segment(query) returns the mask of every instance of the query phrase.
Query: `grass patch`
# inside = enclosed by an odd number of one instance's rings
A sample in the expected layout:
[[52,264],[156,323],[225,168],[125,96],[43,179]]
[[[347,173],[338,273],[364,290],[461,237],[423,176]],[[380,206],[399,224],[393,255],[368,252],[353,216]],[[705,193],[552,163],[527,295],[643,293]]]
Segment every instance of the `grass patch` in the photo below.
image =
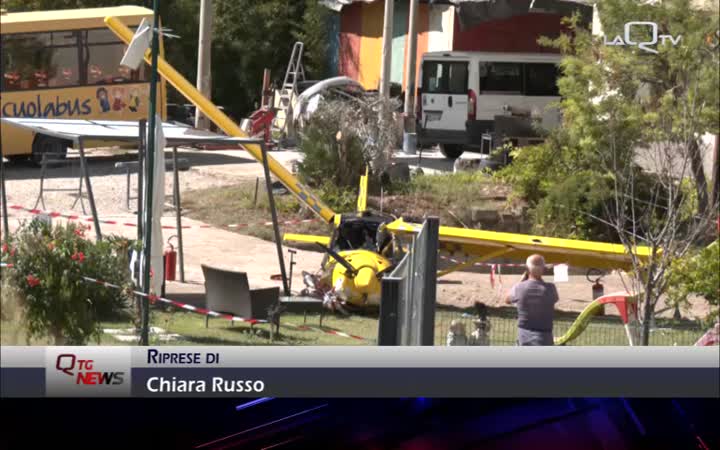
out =
[[[323,329],[340,331],[365,338],[360,340],[337,336],[312,329],[297,329],[281,325],[280,334],[274,342],[269,339],[269,324],[259,324],[252,327],[244,323],[230,324],[227,320],[211,319],[209,328],[205,328],[205,317],[188,312],[152,310],[151,326],[163,328],[167,333],[180,334],[181,338],[170,341],[160,340],[151,335],[150,345],[302,345],[321,346],[376,345],[378,317],[357,315],[349,317],[326,315],[323,321]],[[624,328],[617,317],[600,317],[593,320],[584,333],[569,345],[578,346],[628,346]],[[696,324],[661,322],[651,332],[650,346],[691,346],[705,333]],[[503,309],[491,313],[491,346],[515,346],[516,336],[516,318]],[[462,320],[468,332],[472,331],[472,317],[463,316],[464,310],[448,307],[437,307],[435,326],[435,345],[444,346],[450,322],[455,319]],[[1,340],[2,345],[53,345],[48,339],[26,340],[22,327],[18,321],[2,321]],[[561,336],[570,326],[575,316],[557,313],[555,324],[555,336]],[[102,334],[99,343],[91,340],[88,345],[135,345],[117,340],[108,334]],[[102,323],[102,329],[126,329],[134,327],[130,321],[110,321]],[[284,314],[280,324],[303,325],[303,316],[298,314]],[[307,326],[319,328],[319,315],[308,315]]]
[[[204,222],[219,228],[232,224],[251,224],[251,226],[244,226],[236,228],[227,228],[228,230],[253,236],[270,241],[274,240],[272,227],[260,223],[271,222],[271,214],[264,182],[260,181],[256,200],[255,195],[255,183],[242,183],[237,185],[190,191],[183,196],[182,203],[188,217]],[[279,222],[309,219],[317,217],[305,207],[300,205],[293,195],[274,195]],[[314,221],[309,223],[291,224],[281,224],[281,232],[302,233],[328,235],[330,231],[329,226],[321,221]]]
[[[473,218],[473,208],[496,211],[519,217],[511,225],[521,222],[524,205],[517,200],[509,200],[511,189],[483,172],[460,172],[440,175],[418,175],[406,183],[395,183],[383,200],[383,212],[412,221],[422,221],[425,216],[438,216],[445,225],[503,229],[504,224],[484,224]],[[250,182],[229,186],[190,191],[184,195],[183,206],[188,217],[199,220],[217,227],[224,227],[230,224],[255,224],[272,220],[263,181],[260,181],[255,199],[255,183]],[[353,212],[356,206],[357,192],[353,189],[341,189],[328,185],[315,190],[315,194],[337,213]],[[293,195],[274,195],[280,222],[317,218],[314,214],[296,200]],[[282,232],[328,235],[333,230],[321,220],[308,223],[282,225]],[[247,227],[237,227],[229,230],[271,241],[273,237],[272,227],[264,225],[254,225]],[[380,197],[371,195],[368,202],[369,208],[380,211]],[[377,186],[371,186],[371,190],[377,190]]]
[[[511,188],[499,182],[488,174],[478,171],[469,171],[436,175],[416,175],[408,182],[393,185],[383,203],[383,209],[396,216],[419,222],[426,216],[438,216],[443,224],[455,226],[485,227],[477,217],[473,217],[472,209],[489,210],[521,217],[524,206],[519,200],[511,200]],[[379,208],[379,197],[373,197],[370,202],[373,207]]]

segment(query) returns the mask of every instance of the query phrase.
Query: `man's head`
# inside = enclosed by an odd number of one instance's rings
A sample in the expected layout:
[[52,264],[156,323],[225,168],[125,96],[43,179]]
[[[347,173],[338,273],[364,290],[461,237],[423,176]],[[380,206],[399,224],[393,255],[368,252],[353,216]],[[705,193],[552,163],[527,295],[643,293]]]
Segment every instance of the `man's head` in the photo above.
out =
[[528,270],[529,275],[533,278],[540,279],[544,273],[545,267],[545,261],[543,257],[539,254],[535,254],[528,257],[526,261],[526,265]]

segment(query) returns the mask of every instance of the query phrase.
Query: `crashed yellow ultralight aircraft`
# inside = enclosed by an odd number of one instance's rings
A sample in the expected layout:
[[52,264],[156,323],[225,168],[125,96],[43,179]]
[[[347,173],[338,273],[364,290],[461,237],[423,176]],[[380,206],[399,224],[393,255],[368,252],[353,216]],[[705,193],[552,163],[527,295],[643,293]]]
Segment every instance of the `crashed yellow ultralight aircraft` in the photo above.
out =
[[[357,213],[337,214],[324,204],[278,162],[268,155],[268,165],[271,172],[305,205],[334,228],[333,236],[286,235],[286,240],[315,243],[327,253],[323,266],[325,283],[336,293],[339,301],[348,305],[361,306],[376,304],[380,301],[380,278],[393,267],[393,242],[395,238],[420,232],[420,225],[405,222],[401,219],[371,214],[366,210],[367,188],[367,174],[362,179]],[[627,269],[632,267],[631,257],[622,245],[449,227],[439,227],[440,248],[451,253],[460,253],[468,258],[467,262],[444,271],[440,275],[480,262],[500,257],[523,259],[533,253],[541,253],[548,263],[565,263],[580,267],[606,269]],[[247,137],[246,133],[162,58],[158,55],[158,71],[163,77],[229,136]],[[115,17],[107,17],[104,22],[123,42],[130,44],[134,33]],[[245,149],[258,160],[262,162],[262,151],[258,145],[246,145]],[[645,247],[637,247],[634,254],[642,261],[648,258],[650,250]],[[149,49],[145,54],[145,59],[149,64],[151,53]]]

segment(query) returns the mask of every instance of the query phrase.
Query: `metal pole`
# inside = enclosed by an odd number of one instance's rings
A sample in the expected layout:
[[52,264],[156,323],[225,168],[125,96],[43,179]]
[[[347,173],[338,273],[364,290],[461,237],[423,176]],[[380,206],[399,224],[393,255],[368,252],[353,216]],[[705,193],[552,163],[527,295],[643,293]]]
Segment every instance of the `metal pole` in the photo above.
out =
[[430,346],[434,345],[434,341],[436,298],[437,281],[435,275],[437,272],[437,258],[439,242],[439,218],[435,217],[429,217],[426,221],[427,226],[426,230],[427,234],[425,244],[426,258],[424,270],[425,270],[422,304],[418,305],[423,309],[419,312],[422,317],[420,327],[420,337],[421,341],[418,345]]
[[174,186],[174,191],[176,218],[176,227],[178,239],[178,250],[179,262],[180,282],[185,283],[184,264],[184,254],[183,243],[182,228],[181,205],[179,181],[179,177],[177,153],[177,147],[173,146],[173,156],[174,178],[173,184]]
[[139,121],[139,134],[138,157],[138,170],[137,175],[138,179],[137,184],[137,228],[138,230],[137,237],[138,242],[142,239],[143,221],[143,189],[144,167],[144,158],[146,151],[146,136],[147,122],[144,118]]
[[419,4],[419,0],[410,0],[409,22],[408,29],[408,44],[406,71],[406,86],[404,108],[405,123],[404,124],[404,149],[406,153],[414,154],[415,150],[415,143],[414,139],[416,130],[415,121],[414,104],[416,92],[416,70],[417,36],[417,17]]
[[289,275],[288,280],[289,278],[289,284],[288,288],[291,292],[292,285],[293,267],[296,263],[294,261],[294,256],[297,252],[296,250],[290,249],[288,251],[290,255],[290,266]]
[[9,226],[7,206],[6,182],[5,177],[5,165],[3,157],[2,145],[0,141],[0,190],[1,194],[0,198],[0,202],[2,205],[3,227],[3,235],[5,240],[9,240]]
[[384,277],[381,281],[381,297],[378,330],[378,346],[396,346],[400,344],[400,337],[398,332],[399,308],[400,291],[402,284],[401,280],[396,278]]
[[282,245],[275,206],[269,169],[267,161],[266,148],[265,143],[260,144],[262,155],[262,159],[268,195],[269,206],[270,206],[273,225],[273,229],[279,261],[284,292],[286,296],[290,296],[290,292],[287,278],[282,250]]
[[381,98],[385,100],[388,100],[390,96],[390,83],[392,60],[392,49],[394,5],[394,0],[385,0],[383,39],[383,48],[381,66],[381,74],[379,90]]
[[85,183],[92,216],[97,240],[101,242],[102,238],[98,216],[91,184],[89,170],[88,168],[84,150],[84,143],[82,138],[78,138],[78,144],[81,161],[81,165],[82,173],[85,179]]
[[[150,96],[149,105],[149,121],[146,158],[146,164],[147,182],[145,188],[145,205],[144,209],[145,223],[143,231],[143,268],[142,289],[145,294],[150,294],[150,281],[152,233],[152,200],[154,172],[154,163],[156,128],[157,84],[158,74],[157,70],[159,42],[159,0],[153,0],[153,24],[152,31]],[[144,295],[142,303],[142,319],[140,344],[145,346],[149,345],[149,298]]]
[[[211,98],[211,56],[212,34],[213,10],[212,0],[201,0],[199,20],[200,24],[199,32],[198,53],[197,80],[196,85],[198,90],[207,98]],[[195,115],[195,128],[208,129],[210,125],[208,118],[202,114],[199,108],[196,108]]]

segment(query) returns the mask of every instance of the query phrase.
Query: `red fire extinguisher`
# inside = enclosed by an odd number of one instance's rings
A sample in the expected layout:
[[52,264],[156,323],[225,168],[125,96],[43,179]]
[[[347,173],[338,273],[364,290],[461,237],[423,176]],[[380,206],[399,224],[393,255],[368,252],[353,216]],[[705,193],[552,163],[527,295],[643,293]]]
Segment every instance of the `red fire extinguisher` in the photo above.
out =
[[[586,277],[589,282],[593,283],[592,288],[592,295],[593,301],[600,297],[604,296],[604,285],[599,281],[604,277],[604,273],[596,269],[591,269],[587,271]],[[604,315],[605,311],[604,307],[598,311],[597,315]],[[591,278],[591,274],[598,275],[594,282]]]
[[169,249],[166,249],[164,253],[164,265],[165,281],[175,281],[176,272],[177,254],[173,246],[170,241],[177,236],[171,236],[168,240]]

